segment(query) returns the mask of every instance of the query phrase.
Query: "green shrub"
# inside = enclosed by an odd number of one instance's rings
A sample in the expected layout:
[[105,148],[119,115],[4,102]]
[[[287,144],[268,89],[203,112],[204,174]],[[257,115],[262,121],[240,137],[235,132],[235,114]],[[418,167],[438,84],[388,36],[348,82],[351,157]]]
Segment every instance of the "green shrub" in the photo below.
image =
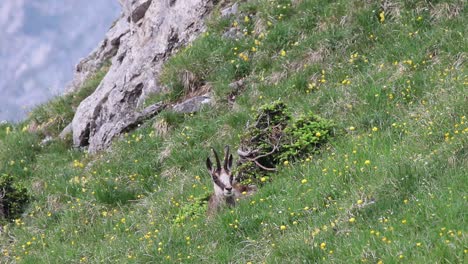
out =
[[279,161],[279,155],[285,128],[286,128],[291,118],[286,105],[280,101],[276,101],[270,104],[263,105],[255,118],[255,123],[247,127],[247,131],[241,136],[240,150],[246,153],[240,154],[240,159],[237,170],[238,176],[239,181],[251,181],[257,179],[259,175],[262,175],[270,170],[274,170]]
[[249,126],[245,134],[241,136],[240,151],[240,160],[238,163],[237,171],[239,180],[250,182],[254,181],[258,182],[259,176],[276,170],[277,165],[290,160],[294,161],[317,153],[321,145],[327,142],[332,135],[332,122],[310,113],[302,116],[295,120],[292,119],[285,104],[279,100],[272,103],[262,106],[255,119],[255,123]]
[[30,199],[26,188],[20,183],[12,176],[7,174],[2,174],[0,177],[0,223],[4,221],[9,221],[18,218],[22,213],[24,208]]
[[284,150],[280,157],[281,161],[292,160],[296,160],[306,156],[310,156],[317,153],[321,145],[322,145],[328,141],[332,135],[332,124],[331,122],[313,114],[314,113],[308,113],[295,120],[292,126],[285,129],[286,138],[285,141],[290,141],[284,144]]
[[202,195],[191,199],[190,198],[188,202],[182,206],[179,212],[174,220],[174,224],[179,225],[183,225],[183,224],[186,220],[190,220],[192,221],[197,218],[206,214],[207,209],[207,205],[210,195],[210,193],[206,193]]

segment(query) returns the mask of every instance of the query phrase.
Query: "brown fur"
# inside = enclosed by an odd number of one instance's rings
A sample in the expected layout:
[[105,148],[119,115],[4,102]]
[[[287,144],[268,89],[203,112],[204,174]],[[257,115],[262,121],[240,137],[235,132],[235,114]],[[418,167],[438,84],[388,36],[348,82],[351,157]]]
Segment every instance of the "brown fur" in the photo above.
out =
[[243,198],[247,197],[255,193],[257,190],[256,186],[252,186],[244,185],[237,183],[236,182],[233,186],[234,195],[229,197],[223,196],[217,196],[214,192],[210,197],[208,203],[208,209],[207,214],[211,217],[215,215],[219,210],[221,208],[226,205],[230,207],[234,207],[236,205],[236,201]]
[[233,159],[229,152],[229,147],[225,146],[225,151],[223,167],[215,150],[212,150],[216,160],[216,167],[214,167],[209,157],[207,160],[207,168],[212,178],[214,189],[214,193],[210,197],[208,203],[208,216],[213,216],[223,205],[235,206],[237,200],[250,195],[256,191],[256,187],[252,186],[244,185],[234,182],[234,178],[231,169]]

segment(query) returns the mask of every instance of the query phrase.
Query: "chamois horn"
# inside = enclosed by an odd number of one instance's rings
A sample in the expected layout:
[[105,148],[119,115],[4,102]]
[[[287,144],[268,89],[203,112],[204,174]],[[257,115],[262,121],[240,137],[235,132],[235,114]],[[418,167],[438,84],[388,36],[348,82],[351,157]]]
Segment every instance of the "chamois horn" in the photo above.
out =
[[212,150],[212,151],[215,157],[216,161],[217,170],[220,171],[221,169],[221,163],[219,159],[219,157],[217,153],[213,147]]

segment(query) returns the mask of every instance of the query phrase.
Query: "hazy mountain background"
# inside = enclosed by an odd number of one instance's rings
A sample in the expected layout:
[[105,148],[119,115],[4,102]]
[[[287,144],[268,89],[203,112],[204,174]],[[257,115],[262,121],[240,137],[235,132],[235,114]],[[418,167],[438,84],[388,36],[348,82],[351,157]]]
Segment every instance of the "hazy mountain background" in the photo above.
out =
[[117,0],[43,0],[39,1],[25,0],[0,0],[0,121],[5,120],[15,121],[24,117],[28,109],[62,92],[67,82],[71,80],[74,67],[79,60],[91,52],[103,38],[105,33],[120,13],[120,7]]

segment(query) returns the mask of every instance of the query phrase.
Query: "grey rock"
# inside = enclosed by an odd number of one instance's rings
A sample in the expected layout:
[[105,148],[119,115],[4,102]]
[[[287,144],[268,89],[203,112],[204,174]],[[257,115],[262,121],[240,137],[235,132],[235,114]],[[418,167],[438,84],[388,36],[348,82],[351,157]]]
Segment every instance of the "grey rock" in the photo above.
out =
[[131,18],[133,23],[135,23],[137,22],[144,17],[152,1],[153,0],[148,0],[146,1],[138,1],[138,2],[133,4],[133,9],[131,13]]
[[61,139],[65,139],[68,135],[72,134],[72,123],[71,123],[67,125],[62,131],[59,135],[60,140]]
[[123,7],[123,14],[111,29],[100,47],[81,63],[81,72],[85,65],[90,67],[85,70],[91,72],[97,64],[102,64],[105,56],[100,54],[109,54],[113,63],[108,72],[94,93],[83,101],[78,107],[72,123],[73,131],[73,142],[76,147],[89,146],[88,150],[92,153],[107,148],[113,138],[133,125],[138,115],[137,110],[148,94],[161,92],[162,88],[157,81],[163,64],[177,49],[194,40],[205,28],[204,19],[211,11],[213,7],[213,1],[207,0],[183,0],[157,1],[119,0]]
[[237,2],[230,7],[226,8],[222,10],[221,11],[221,17],[228,17],[232,15],[237,14],[238,10],[238,4]]
[[49,136],[45,137],[40,143],[41,146],[44,146],[49,144],[53,139],[53,137]]
[[104,149],[95,147],[98,146],[105,146],[106,148],[110,146],[112,141],[115,137],[136,127],[144,121],[153,117],[156,115],[167,106],[161,103],[157,103],[148,107],[144,109],[140,112],[134,112],[128,113],[120,120],[112,124],[109,123],[103,124],[102,129],[98,130],[94,137],[90,138],[90,142],[88,150],[91,153],[96,153],[94,152]]
[[127,129],[132,126],[138,125],[140,123],[155,116],[156,115],[161,111],[166,108],[166,105],[161,102],[154,104],[147,107],[140,112],[134,115],[134,119],[130,119],[128,124]]
[[212,101],[211,96],[208,94],[204,94],[206,95],[198,96],[194,97],[184,101],[184,102],[177,104],[173,106],[173,111],[180,113],[191,113],[198,112],[201,108],[202,106],[206,104],[210,104]]
[[[166,107],[164,104],[158,103],[146,108],[140,112],[135,112],[127,113],[124,118],[112,124],[108,123],[104,124],[104,129],[100,129],[96,135],[91,139],[88,151],[92,153],[102,149],[95,146],[104,146],[108,147],[116,136],[124,132],[126,132],[136,127],[141,123],[146,120],[156,115]],[[94,141],[99,140],[98,143]]]
[[228,85],[228,87],[232,89],[234,91],[236,91],[243,88],[244,86],[244,79],[239,79],[241,80],[235,81],[233,82]]
[[232,39],[238,39],[243,37],[243,35],[237,28],[233,27],[230,28],[221,35],[225,38]]
[[120,45],[120,39],[130,31],[129,23],[125,21],[124,16],[122,16],[115,21],[113,25],[106,34],[104,40],[99,45],[90,55],[79,62],[75,68],[74,76],[71,82],[67,86],[65,90],[65,94],[77,91],[82,86],[84,82],[97,72],[106,62],[111,60],[116,55]]
[[240,79],[229,84],[228,86],[231,90],[231,91],[228,96],[228,101],[232,106],[236,100],[237,96],[245,89],[245,83],[244,79]]

